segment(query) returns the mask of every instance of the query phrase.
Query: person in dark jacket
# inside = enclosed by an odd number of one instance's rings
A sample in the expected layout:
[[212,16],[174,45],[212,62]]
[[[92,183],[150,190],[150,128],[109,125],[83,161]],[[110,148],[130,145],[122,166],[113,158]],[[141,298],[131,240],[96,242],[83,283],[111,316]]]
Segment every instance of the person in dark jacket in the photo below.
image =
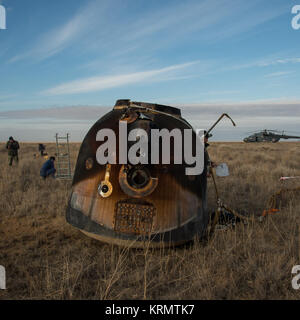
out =
[[50,159],[45,162],[42,167],[40,171],[40,176],[44,178],[45,179],[50,176],[52,176],[54,179],[55,177],[56,170],[54,165],[55,157],[50,157]]
[[43,144],[39,144],[39,147],[38,148],[41,155],[42,157],[46,154],[44,152],[46,148]]
[[6,148],[8,151],[9,162],[9,166],[12,166],[14,160],[18,165],[19,158],[18,157],[18,151],[20,148],[18,141],[14,140],[13,137],[9,137],[9,139],[6,145]]

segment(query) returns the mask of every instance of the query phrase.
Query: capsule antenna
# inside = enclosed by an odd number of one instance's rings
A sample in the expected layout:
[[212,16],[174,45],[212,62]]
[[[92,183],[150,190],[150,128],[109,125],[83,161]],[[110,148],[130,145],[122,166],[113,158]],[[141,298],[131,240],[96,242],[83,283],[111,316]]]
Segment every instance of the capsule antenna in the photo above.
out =
[[205,136],[208,137],[210,136],[210,133],[221,120],[225,117],[229,118],[231,121],[234,127],[235,126],[236,126],[235,122],[233,120],[227,113],[223,113],[219,118],[211,127],[206,133]]

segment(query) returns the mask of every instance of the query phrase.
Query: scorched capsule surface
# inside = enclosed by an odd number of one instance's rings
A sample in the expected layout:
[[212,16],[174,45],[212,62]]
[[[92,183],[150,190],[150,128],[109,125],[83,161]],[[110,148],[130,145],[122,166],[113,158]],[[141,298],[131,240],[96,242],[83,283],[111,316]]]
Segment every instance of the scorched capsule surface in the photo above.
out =
[[[81,146],[76,165],[66,217],[68,223],[79,229],[87,235],[104,242],[135,247],[142,247],[146,240],[153,247],[158,247],[178,245],[192,240],[196,235],[201,238],[205,233],[208,223],[208,215],[206,207],[206,185],[207,173],[205,164],[202,174],[191,176],[186,175],[187,164],[174,164],[174,143],[171,138],[170,157],[170,164],[164,164],[160,162],[156,164],[120,164],[120,160],[115,164],[98,164],[96,155],[98,148],[106,141],[97,141],[96,137],[99,130],[108,128],[114,131],[116,138],[116,152],[113,157],[120,159],[119,128],[120,121],[127,124],[128,133],[133,129],[144,129],[147,133],[154,129],[166,129],[170,131],[176,128],[183,130],[192,128],[188,122],[182,118],[180,109],[161,105],[123,100],[118,100],[113,110],[97,121],[87,134]],[[200,139],[193,130],[193,139]],[[129,149],[133,142],[128,142]]]

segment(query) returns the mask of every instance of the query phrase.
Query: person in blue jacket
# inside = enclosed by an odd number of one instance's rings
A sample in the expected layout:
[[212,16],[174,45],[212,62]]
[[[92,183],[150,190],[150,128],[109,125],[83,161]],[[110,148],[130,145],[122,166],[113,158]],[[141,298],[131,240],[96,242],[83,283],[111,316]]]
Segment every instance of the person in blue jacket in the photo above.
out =
[[52,176],[54,179],[55,177],[56,170],[54,166],[55,157],[52,156],[51,158],[44,163],[40,171],[40,176],[44,178],[45,179],[50,176]]

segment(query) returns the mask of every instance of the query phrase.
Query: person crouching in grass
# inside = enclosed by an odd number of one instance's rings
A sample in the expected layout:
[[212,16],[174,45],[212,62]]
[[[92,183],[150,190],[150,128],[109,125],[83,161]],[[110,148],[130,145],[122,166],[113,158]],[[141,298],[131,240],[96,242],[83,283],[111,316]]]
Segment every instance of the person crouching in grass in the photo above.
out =
[[44,163],[40,171],[40,176],[44,178],[42,179],[45,179],[50,176],[53,178],[55,178],[55,176],[56,170],[54,165],[55,157],[52,156],[51,158]]

